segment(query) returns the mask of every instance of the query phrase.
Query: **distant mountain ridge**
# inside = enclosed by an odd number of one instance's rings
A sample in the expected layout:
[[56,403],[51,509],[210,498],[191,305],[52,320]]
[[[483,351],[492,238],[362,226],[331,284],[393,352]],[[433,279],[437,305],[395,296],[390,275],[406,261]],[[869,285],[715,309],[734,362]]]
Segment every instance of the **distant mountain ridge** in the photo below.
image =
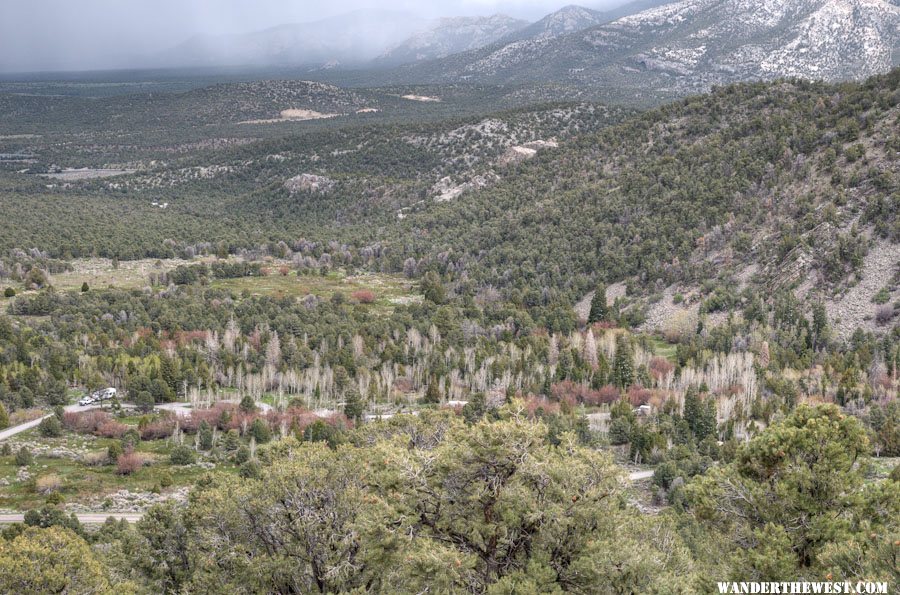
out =
[[521,37],[425,64],[396,70],[390,82],[448,83],[462,81],[480,83],[511,84],[546,81],[588,86],[613,86],[674,95],[705,91],[714,85],[745,80],[769,80],[783,76],[832,81],[862,78],[886,71],[900,62],[900,8],[897,1],[877,0],[682,0],[625,16],[614,21],[554,37]]
[[365,62],[378,55],[397,40],[405,38],[423,27],[426,21],[410,13],[391,11],[357,11],[309,23],[287,24],[247,34],[197,36],[151,59],[157,65],[171,66],[292,65],[312,65]]
[[374,61],[376,65],[396,65],[438,58],[486,46],[529,25],[527,21],[499,14],[487,17],[451,17],[439,19],[381,55]]

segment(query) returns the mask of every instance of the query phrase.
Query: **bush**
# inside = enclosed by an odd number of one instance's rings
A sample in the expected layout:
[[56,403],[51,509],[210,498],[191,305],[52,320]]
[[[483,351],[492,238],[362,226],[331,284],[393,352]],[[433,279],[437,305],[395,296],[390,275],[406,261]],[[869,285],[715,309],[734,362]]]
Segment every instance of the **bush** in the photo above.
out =
[[170,487],[173,483],[173,479],[171,473],[168,471],[162,471],[159,476],[159,480],[158,481],[161,488],[165,488]]
[[0,456],[11,456],[12,454],[12,449],[9,443],[4,443],[2,447],[1,449],[0,447]]
[[173,465],[187,465],[195,463],[196,457],[194,452],[190,447],[183,445],[179,445],[173,449],[170,455],[170,460]]
[[59,419],[54,415],[45,419],[39,424],[38,429],[41,436],[48,437],[57,437],[61,436],[63,428]]
[[131,450],[140,443],[141,438],[140,434],[136,428],[128,428],[122,436],[121,440],[123,447],[126,451]]
[[98,451],[87,453],[80,458],[83,465],[91,467],[105,465],[110,459],[109,452]]
[[175,425],[175,421],[174,416],[168,416],[146,424],[140,431],[140,435],[143,440],[150,440],[167,438],[174,433]]
[[887,304],[879,306],[876,310],[875,318],[877,323],[881,325],[888,324],[886,323],[890,322],[894,315],[894,309],[892,305]]
[[45,502],[49,505],[60,505],[64,503],[65,499],[60,492],[53,492],[46,497]]
[[239,465],[244,463],[249,460],[251,456],[250,449],[245,445],[241,445],[234,455],[234,462]]
[[889,479],[896,482],[900,482],[900,464],[897,464],[893,469],[889,475]]
[[239,474],[242,478],[249,479],[258,479],[261,475],[261,467],[258,461],[252,460],[248,460],[242,464],[239,470]]
[[62,485],[62,480],[57,474],[50,474],[37,478],[35,485],[35,489],[39,494],[47,495],[59,491]]
[[62,423],[65,428],[78,433],[95,433],[105,424],[113,420],[111,416],[106,412],[97,410],[92,410],[81,412],[64,412],[62,416]]
[[117,468],[116,472],[121,475],[129,475],[140,469],[144,464],[144,459],[139,453],[124,453],[118,457],[116,463]]
[[1,430],[6,428],[10,426],[8,413],[4,405],[0,402],[0,430]]
[[362,304],[372,304],[375,300],[375,296],[373,292],[368,290],[359,290],[352,293],[351,296],[352,298]]
[[33,456],[30,450],[23,446],[16,454],[15,458],[15,462],[17,466],[22,467],[30,466],[33,462]]
[[115,442],[110,444],[107,451],[107,458],[110,463],[116,462],[120,456],[124,455],[124,448],[120,442]]
[[128,429],[128,426],[110,419],[97,428],[94,433],[99,436],[105,438],[121,438]]
[[15,297],[16,293],[15,289],[11,287],[7,287],[4,291],[4,295],[6,298],[10,298]]

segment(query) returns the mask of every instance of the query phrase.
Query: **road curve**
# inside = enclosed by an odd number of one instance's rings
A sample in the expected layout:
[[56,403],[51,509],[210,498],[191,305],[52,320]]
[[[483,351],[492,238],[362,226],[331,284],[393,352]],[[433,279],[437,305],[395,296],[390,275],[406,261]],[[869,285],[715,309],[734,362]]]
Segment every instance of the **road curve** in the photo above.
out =
[[[102,524],[110,517],[119,520],[125,519],[132,524],[142,518],[143,513],[139,512],[123,513],[110,512],[108,513],[75,513],[76,518],[83,524]],[[24,522],[24,513],[0,513],[0,524],[8,524]]]

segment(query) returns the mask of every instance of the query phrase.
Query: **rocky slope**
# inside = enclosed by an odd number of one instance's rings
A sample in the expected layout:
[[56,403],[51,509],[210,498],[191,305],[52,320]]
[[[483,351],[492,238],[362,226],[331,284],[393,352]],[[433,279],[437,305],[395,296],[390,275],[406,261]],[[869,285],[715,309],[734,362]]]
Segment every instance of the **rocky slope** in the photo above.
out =
[[655,92],[665,95],[680,95],[703,91],[715,85],[748,80],[769,80],[781,77],[798,77],[831,81],[861,78],[888,70],[900,60],[900,5],[886,0],[685,0],[659,6],[599,26],[556,37],[530,37],[455,56],[396,74],[400,79],[437,81],[462,80],[475,82],[518,83],[541,80],[593,86],[616,86]]

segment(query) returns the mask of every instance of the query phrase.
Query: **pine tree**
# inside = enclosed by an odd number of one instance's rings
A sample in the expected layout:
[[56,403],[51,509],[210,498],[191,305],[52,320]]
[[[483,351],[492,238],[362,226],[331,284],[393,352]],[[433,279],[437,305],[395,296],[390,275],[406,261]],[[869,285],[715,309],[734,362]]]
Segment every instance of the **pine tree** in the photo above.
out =
[[615,357],[613,364],[613,381],[616,386],[625,389],[633,383],[635,374],[632,348],[630,343],[623,334],[617,340]]
[[199,436],[199,445],[201,450],[210,450],[213,445],[213,430],[207,421],[203,420],[200,424],[198,432]]
[[438,383],[436,379],[432,379],[432,380],[427,387],[425,393],[423,397],[422,402],[428,404],[436,404],[440,403],[441,398]]
[[691,385],[688,389],[685,395],[684,408],[684,412],[683,416],[697,443],[710,436],[714,435],[716,431],[716,414],[715,403],[712,398],[702,399],[697,388]]
[[0,402],[0,430],[4,429],[9,427],[9,418],[8,413],[4,405]]
[[594,295],[592,299],[588,319],[589,324],[606,321],[609,319],[609,309],[607,303],[606,286],[601,284],[597,287]]
[[816,302],[812,308],[813,319],[812,328],[813,349],[818,349],[827,340],[828,324],[827,313],[824,306],[821,302]]
[[359,424],[363,420],[364,405],[359,393],[355,388],[351,388],[346,392],[345,399],[344,414],[350,419]]

